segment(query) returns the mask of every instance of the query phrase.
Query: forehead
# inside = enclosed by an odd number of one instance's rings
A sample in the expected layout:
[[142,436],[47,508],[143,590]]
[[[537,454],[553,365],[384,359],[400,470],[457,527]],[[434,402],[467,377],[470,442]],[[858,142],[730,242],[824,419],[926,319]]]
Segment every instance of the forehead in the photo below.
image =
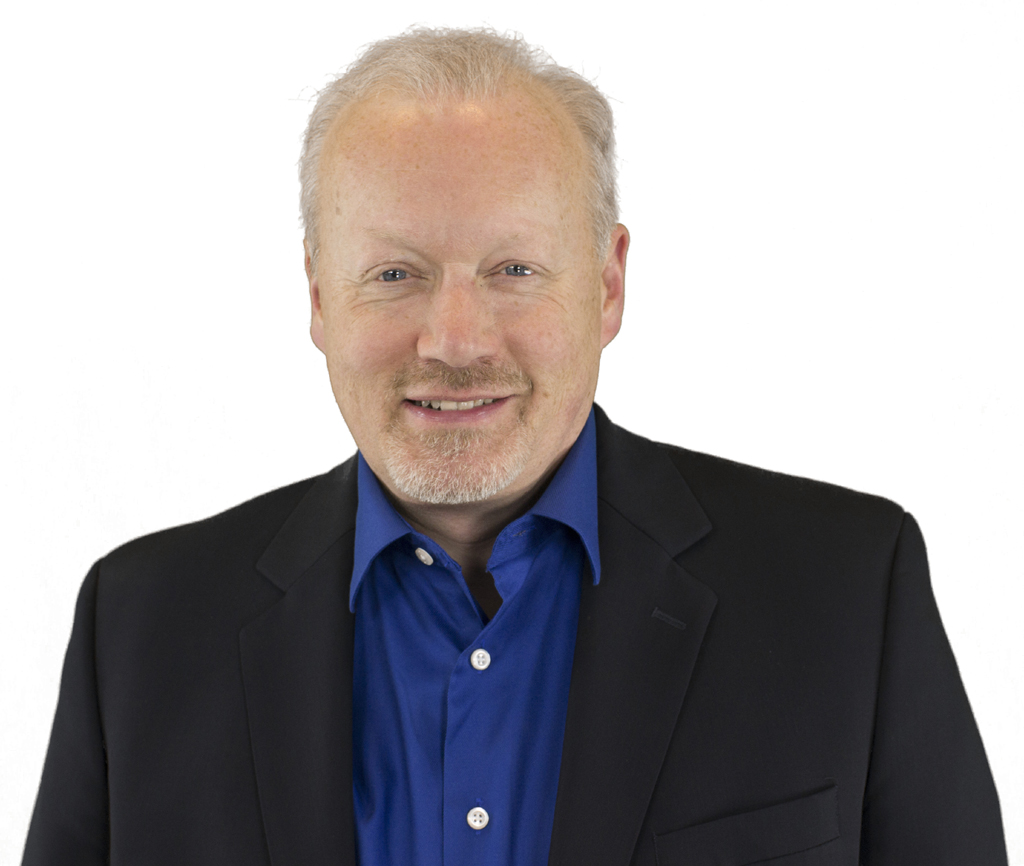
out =
[[515,87],[493,97],[425,101],[393,94],[378,94],[348,107],[340,113],[327,134],[320,164],[324,192],[344,193],[357,179],[392,177],[401,187],[403,178],[432,179],[433,195],[447,180],[454,196],[461,184],[487,179],[504,184],[507,194],[536,184],[539,178],[552,182],[568,197],[588,167],[583,140],[573,122],[553,98],[542,92]]
[[581,136],[568,115],[552,96],[536,86],[510,86],[493,96],[440,98],[428,101],[388,91],[379,92],[344,108],[333,122],[325,143],[324,157],[371,160],[387,166],[391,161],[404,161],[414,154],[428,159],[435,148],[430,147],[435,136],[457,141],[453,157],[486,156],[505,161],[527,156],[525,149],[538,156],[559,148],[572,147]]

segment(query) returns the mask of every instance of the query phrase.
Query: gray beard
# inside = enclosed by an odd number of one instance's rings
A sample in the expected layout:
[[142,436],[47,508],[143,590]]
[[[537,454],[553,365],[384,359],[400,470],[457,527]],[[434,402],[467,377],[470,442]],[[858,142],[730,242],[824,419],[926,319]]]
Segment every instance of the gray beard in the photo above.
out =
[[486,444],[487,437],[475,431],[455,430],[430,434],[411,441],[394,431],[389,431],[390,443],[382,455],[385,468],[398,491],[409,498],[428,504],[455,505],[482,501],[494,496],[512,484],[525,468],[530,452],[525,425],[521,421],[506,439],[500,453],[488,463],[481,465],[473,458],[477,446]]
[[[400,429],[395,421],[385,433],[387,441],[382,455],[384,466],[397,490],[407,497],[427,504],[446,505],[464,504],[486,500],[510,486],[523,471],[530,456],[531,444],[525,419],[521,414],[516,420],[516,425],[500,445],[500,452],[488,462],[478,458],[475,452],[495,445],[487,434],[471,430],[450,430],[416,436]],[[452,368],[440,362],[433,361],[411,365],[396,374],[391,386],[392,394],[403,395],[414,384],[421,390],[431,383],[443,391],[491,391],[504,389],[520,393],[532,391],[532,383],[523,371],[512,365],[498,366],[485,361],[468,368]]]

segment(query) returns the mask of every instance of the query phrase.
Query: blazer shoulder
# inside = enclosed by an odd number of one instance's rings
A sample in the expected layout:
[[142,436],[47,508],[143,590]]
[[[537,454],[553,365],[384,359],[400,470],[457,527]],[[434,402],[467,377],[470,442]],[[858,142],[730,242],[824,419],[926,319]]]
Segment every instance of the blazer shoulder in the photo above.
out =
[[864,544],[890,557],[907,515],[899,505],[887,499],[819,481],[767,470],[646,438],[611,423],[604,413],[598,410],[598,466],[600,495],[669,550],[672,555],[703,539],[702,548],[723,543],[744,548],[794,546],[808,550],[830,548],[840,555]]
[[907,515],[900,505],[886,498],[818,480],[782,473],[663,443],[655,443],[657,448],[666,455],[685,480],[713,523],[724,520],[742,520],[780,529],[803,527],[805,532],[840,531],[845,535],[861,530],[877,537],[881,534],[894,542]]
[[127,565],[184,551],[190,548],[207,551],[243,547],[266,547],[289,515],[313,485],[325,475],[312,477],[263,493],[216,514],[184,524],[167,528],[130,540],[111,551],[102,559],[105,566]]
[[108,599],[137,597],[158,598],[190,592],[202,596],[243,586],[254,586],[264,582],[257,569],[258,561],[296,512],[312,499],[336,500],[346,495],[345,482],[351,474],[348,470],[355,461],[348,461],[321,475],[305,479],[268,492],[207,518],[163,530],[134,539],[111,551],[98,562],[99,597]]

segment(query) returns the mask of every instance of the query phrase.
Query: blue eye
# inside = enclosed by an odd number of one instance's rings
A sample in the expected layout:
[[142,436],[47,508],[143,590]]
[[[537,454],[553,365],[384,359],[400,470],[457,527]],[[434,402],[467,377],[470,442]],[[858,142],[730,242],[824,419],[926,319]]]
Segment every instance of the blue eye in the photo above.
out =
[[518,264],[515,264],[508,266],[504,269],[504,274],[512,276],[528,276],[533,274],[533,270],[524,265]]
[[380,275],[380,280],[387,282],[399,281],[408,277],[408,273],[406,271],[399,269],[388,269]]

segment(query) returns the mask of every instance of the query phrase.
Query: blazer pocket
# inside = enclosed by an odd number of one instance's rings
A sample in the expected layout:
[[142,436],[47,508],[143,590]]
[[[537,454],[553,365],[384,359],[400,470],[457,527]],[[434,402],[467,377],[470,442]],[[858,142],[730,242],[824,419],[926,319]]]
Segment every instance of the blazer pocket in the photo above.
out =
[[655,836],[656,855],[659,866],[682,864],[689,866],[745,866],[804,851],[826,843],[839,837],[837,786],[833,784],[816,793],[765,808],[754,810]]

